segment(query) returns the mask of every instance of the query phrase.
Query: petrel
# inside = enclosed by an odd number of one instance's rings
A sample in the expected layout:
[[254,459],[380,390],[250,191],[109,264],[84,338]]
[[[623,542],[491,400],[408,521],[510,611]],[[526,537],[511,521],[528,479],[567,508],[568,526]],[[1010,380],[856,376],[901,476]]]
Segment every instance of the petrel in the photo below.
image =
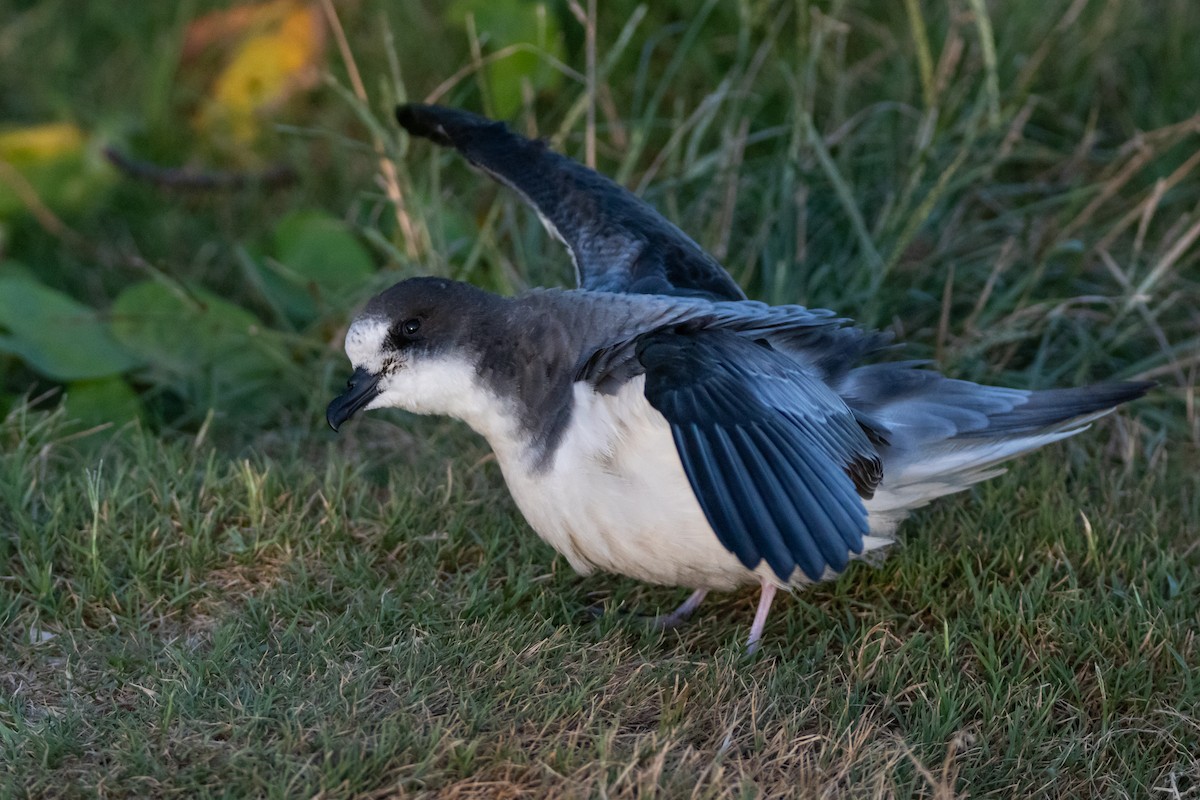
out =
[[329,405],[326,418],[334,430],[359,410],[390,407],[459,418],[488,440],[516,504],[533,530],[584,575],[600,569],[657,584],[691,588],[694,593],[675,611],[655,619],[664,628],[684,620],[709,592],[758,583],[762,591],[746,648],[757,649],[775,592],[833,578],[855,560],[891,544],[899,523],[914,509],[1002,472],[1002,462],[1083,431],[1091,422],[1147,391],[1151,383],[1107,383],[1080,388],[1033,391],[987,386],[945,377],[920,362],[887,360],[888,337],[855,327],[830,311],[750,301],[716,259],[648,204],[607,178],[478,114],[412,103],[397,108],[397,120],[408,133],[457,150],[470,163],[520,194],[572,256],[579,289],[538,289],[504,298],[461,282],[432,277],[407,279],[372,298],[347,330],[344,347],[354,369],[346,390]]

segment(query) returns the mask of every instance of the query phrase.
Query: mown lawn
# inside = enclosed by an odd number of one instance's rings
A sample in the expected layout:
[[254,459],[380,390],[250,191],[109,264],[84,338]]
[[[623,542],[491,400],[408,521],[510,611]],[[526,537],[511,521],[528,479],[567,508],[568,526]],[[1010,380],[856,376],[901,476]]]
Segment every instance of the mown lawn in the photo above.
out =
[[449,425],[368,419],[338,440],[316,430],[249,441],[241,458],[183,436],[164,439],[137,429],[77,439],[57,417],[18,411],[0,429],[6,557],[1,721],[8,793],[44,796],[376,796],[431,793],[447,796],[624,795],[656,786],[671,795],[718,797],[804,795],[1136,796],[1197,787],[1197,620],[1200,610],[1194,547],[1200,482],[1194,459],[1139,448],[1126,420],[1104,421],[1087,439],[1030,459],[973,495],[942,503],[907,525],[905,543],[879,570],[858,566],[840,581],[780,602],[759,658],[741,655],[754,593],[718,597],[677,633],[657,634],[616,615],[592,621],[590,604],[647,612],[675,603],[681,594],[603,575],[580,580],[524,527],[481,443]]
[[[137,159],[206,176],[254,175],[281,163],[295,173],[286,187],[208,188],[112,171],[71,206],[47,194],[20,215],[0,203],[0,279],[32,281],[97,310],[91,330],[123,324],[140,354],[107,383],[129,392],[121,420],[75,419],[59,398],[86,391],[10,344],[19,333],[0,318],[0,797],[1016,797],[1200,797],[1200,454],[1194,383],[1200,356],[1200,120],[1196,108],[1200,21],[1189,0],[995,0],[599,4],[596,94],[587,93],[585,33],[567,5],[461,1],[456,12],[413,1],[337,4],[369,100],[358,100],[332,34],[320,63],[334,78],[277,107],[254,145],[204,139],[213,63],[181,57],[193,22],[223,3],[108,5],[0,0],[0,121],[16,126],[68,119],[86,133],[93,156],[108,141]],[[594,132],[597,165],[643,194],[721,258],[754,298],[827,307],[898,334],[915,358],[935,358],[954,376],[1030,388],[1152,377],[1161,387],[1078,437],[1018,462],[1006,475],[917,513],[883,566],[855,565],[838,581],[777,601],[759,655],[742,655],[756,593],[715,596],[680,630],[654,633],[631,616],[672,608],[686,591],[573,573],[522,521],[484,444],[456,423],[374,411],[332,435],[321,412],[347,375],[338,339],[356,304],[400,277],[437,272],[505,292],[568,280],[570,263],[530,213],[451,157],[399,139],[387,115],[397,99],[436,99],[505,116],[580,158]],[[180,354],[129,333],[126,292],[140,280],[197,315],[223,297],[226,319],[252,320]],[[355,255],[363,279],[338,283],[296,250]],[[515,70],[479,73],[479,59],[503,54]],[[569,71],[516,60],[540,49]],[[308,239],[295,220],[318,220],[329,238]],[[313,289],[302,266],[331,281]]]

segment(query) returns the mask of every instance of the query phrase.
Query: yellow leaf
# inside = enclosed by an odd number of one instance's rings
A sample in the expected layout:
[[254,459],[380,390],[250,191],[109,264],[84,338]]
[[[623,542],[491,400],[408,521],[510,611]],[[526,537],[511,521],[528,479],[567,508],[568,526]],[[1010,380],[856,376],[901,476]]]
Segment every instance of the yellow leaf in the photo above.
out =
[[71,123],[48,123],[0,131],[0,223],[14,216],[32,211],[43,220],[51,220],[50,225],[60,224],[54,218],[54,214],[82,207],[96,198],[111,183],[112,171],[100,156],[94,144],[81,129]]
[[83,132],[72,123],[49,123],[10,130],[0,133],[0,159],[15,165],[24,165],[38,162],[53,161],[65,156],[77,153],[83,148],[85,139]]
[[182,47],[181,60],[185,65],[215,51],[220,52],[230,49],[252,32],[277,25],[295,6],[295,0],[271,0],[251,5],[240,5],[208,13],[189,23]]
[[319,66],[324,48],[323,20],[316,5],[294,1],[276,23],[266,26],[240,43],[229,62],[214,81],[209,100],[202,109],[198,122],[211,136],[231,138],[241,145],[251,144],[259,135],[262,116],[280,106],[297,93],[313,86],[319,76]]

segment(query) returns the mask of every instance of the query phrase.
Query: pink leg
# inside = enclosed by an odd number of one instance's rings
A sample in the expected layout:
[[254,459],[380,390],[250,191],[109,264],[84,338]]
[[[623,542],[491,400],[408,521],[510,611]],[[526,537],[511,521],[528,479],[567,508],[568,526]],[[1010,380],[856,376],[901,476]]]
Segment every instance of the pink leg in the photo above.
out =
[[769,611],[777,589],[776,584],[763,581],[759,603],[746,648],[746,655],[753,654],[758,648]]
[[649,623],[654,627],[661,630],[672,629],[688,619],[704,599],[707,593],[707,589],[697,589],[680,606],[670,613],[649,618]]

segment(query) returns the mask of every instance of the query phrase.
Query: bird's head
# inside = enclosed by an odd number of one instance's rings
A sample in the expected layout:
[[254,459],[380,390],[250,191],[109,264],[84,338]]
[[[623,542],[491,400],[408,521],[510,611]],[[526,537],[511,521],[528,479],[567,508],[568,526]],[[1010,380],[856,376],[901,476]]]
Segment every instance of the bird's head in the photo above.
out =
[[477,367],[481,331],[486,331],[489,321],[501,316],[502,299],[464,283],[429,277],[408,279],[373,297],[350,325],[345,338],[345,349],[354,369],[345,391],[330,403],[325,417],[334,430],[360,410],[395,406],[416,413],[464,416],[462,405],[477,394]]

